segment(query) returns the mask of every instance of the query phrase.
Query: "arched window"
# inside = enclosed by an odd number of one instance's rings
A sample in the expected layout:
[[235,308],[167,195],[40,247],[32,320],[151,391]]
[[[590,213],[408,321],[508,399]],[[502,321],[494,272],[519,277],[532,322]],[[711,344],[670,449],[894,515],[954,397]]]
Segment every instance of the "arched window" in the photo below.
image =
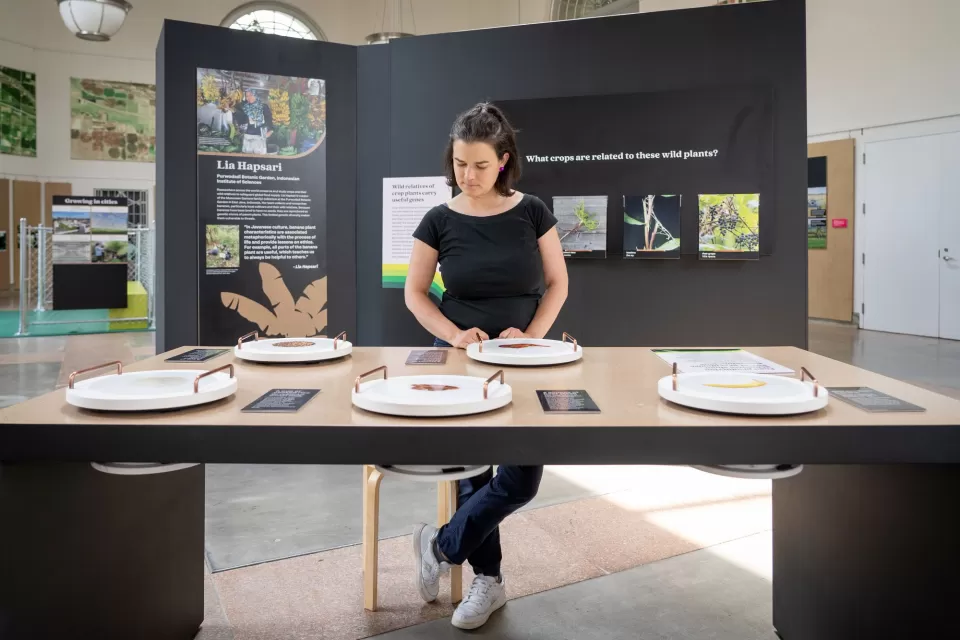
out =
[[551,6],[551,20],[563,20],[574,19],[592,16],[612,5],[631,5],[629,8],[630,12],[637,12],[638,0],[632,0],[632,2],[625,2],[622,0],[553,0]]
[[279,2],[264,2],[258,1],[248,3],[239,7],[233,11],[222,21],[221,26],[233,29],[278,35],[311,40],[327,40],[318,26],[304,13],[294,8]]

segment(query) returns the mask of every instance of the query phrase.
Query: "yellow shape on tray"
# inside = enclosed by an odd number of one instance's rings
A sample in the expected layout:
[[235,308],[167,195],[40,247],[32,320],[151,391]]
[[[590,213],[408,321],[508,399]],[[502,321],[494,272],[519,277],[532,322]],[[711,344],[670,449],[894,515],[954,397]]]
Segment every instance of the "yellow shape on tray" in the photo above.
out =
[[766,385],[767,383],[762,381],[752,380],[750,382],[744,383],[734,383],[730,384],[718,383],[704,383],[704,386],[719,388],[735,389],[758,388]]

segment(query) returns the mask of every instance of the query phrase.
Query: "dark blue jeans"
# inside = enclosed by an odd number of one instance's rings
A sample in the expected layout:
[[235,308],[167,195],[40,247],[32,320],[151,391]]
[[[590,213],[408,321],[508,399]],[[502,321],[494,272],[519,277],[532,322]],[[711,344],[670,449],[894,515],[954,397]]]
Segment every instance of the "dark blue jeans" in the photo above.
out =
[[531,501],[537,494],[543,472],[543,466],[499,466],[495,476],[490,468],[484,474],[460,481],[457,504],[458,508],[450,523],[441,528],[437,541],[438,548],[451,563],[458,565],[468,560],[475,574],[493,577],[499,576],[502,556],[498,525],[508,516]]

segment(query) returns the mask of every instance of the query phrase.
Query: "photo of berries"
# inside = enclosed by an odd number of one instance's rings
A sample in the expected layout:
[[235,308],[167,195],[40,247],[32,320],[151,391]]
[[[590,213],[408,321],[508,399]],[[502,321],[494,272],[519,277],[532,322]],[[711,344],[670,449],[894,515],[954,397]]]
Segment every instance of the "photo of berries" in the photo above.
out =
[[710,260],[759,260],[759,209],[760,193],[753,194],[700,194],[698,198],[699,204],[699,254],[701,259]]

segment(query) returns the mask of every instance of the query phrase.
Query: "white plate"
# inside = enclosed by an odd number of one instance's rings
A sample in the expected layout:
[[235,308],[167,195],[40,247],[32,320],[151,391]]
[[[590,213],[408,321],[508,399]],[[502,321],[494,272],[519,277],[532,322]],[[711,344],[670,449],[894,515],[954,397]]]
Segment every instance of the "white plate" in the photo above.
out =
[[693,468],[704,472],[727,477],[746,479],[783,479],[798,475],[803,469],[803,465],[694,465]]
[[237,379],[226,372],[215,373],[199,380],[198,393],[194,393],[194,384],[198,376],[207,372],[203,370],[155,370],[131,372],[95,377],[75,383],[74,388],[66,390],[67,403],[81,408],[104,411],[146,411],[182,408],[209,403],[225,398],[235,393],[237,389]]
[[336,349],[334,349],[335,339],[310,337],[312,338],[303,338],[263,339],[241,343],[234,348],[234,353],[237,358],[249,361],[265,363],[295,363],[316,362],[344,357],[352,353],[352,343],[342,339],[336,340]]
[[771,375],[731,373],[691,373],[677,375],[677,390],[673,390],[673,376],[666,376],[658,381],[659,395],[666,400],[691,408],[716,412],[755,415],[789,415],[817,411],[827,405],[829,395],[826,389],[811,382],[802,382],[798,379]]
[[421,482],[432,482],[462,480],[480,475],[488,469],[490,465],[475,465],[469,466],[447,465],[424,466],[412,465],[375,465],[381,473]]
[[[358,394],[355,387],[351,392],[352,401],[355,406],[368,411],[389,415],[419,417],[434,417],[468,415],[491,411],[509,404],[512,399],[512,388],[507,384],[501,384],[498,379],[489,383],[485,400],[483,391],[485,378],[451,375],[417,375],[360,382]],[[449,386],[453,389],[421,390],[415,389],[414,385]]]
[[[553,340],[521,338],[517,339],[496,339],[470,344],[466,350],[467,356],[475,360],[491,364],[517,366],[536,366],[564,364],[580,360],[583,354],[583,348],[574,342],[564,342]],[[537,345],[519,348],[510,345]]]

